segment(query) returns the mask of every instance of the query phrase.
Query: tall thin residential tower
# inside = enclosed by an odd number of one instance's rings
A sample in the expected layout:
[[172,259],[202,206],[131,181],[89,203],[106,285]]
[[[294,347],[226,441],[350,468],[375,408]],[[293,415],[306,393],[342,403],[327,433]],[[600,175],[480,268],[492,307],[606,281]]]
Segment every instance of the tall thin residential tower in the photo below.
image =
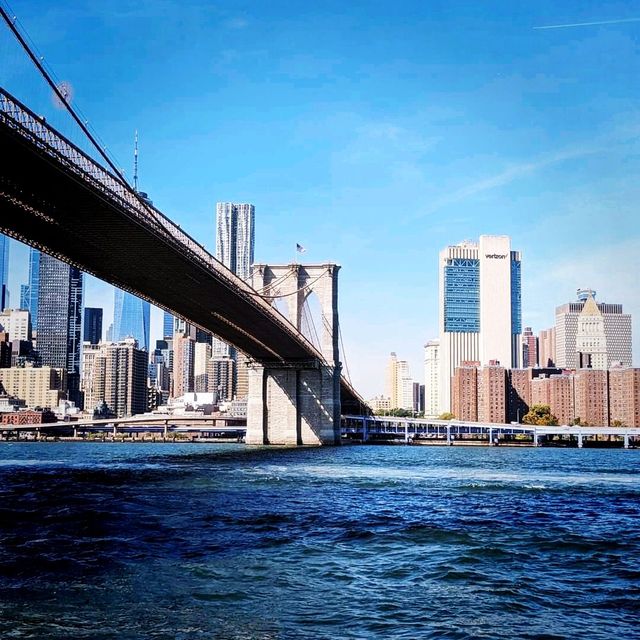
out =
[[[216,258],[245,282],[249,281],[254,260],[255,226],[255,208],[253,204],[244,204],[225,202],[219,202],[216,206]],[[237,354],[222,341],[214,338],[213,345],[213,355],[223,357],[229,353],[235,361]],[[237,382],[238,370],[236,366],[236,381]]]
[[243,280],[248,281],[250,274],[250,269],[254,259],[254,236],[255,207],[251,204],[239,204],[226,202],[216,204],[216,258]]

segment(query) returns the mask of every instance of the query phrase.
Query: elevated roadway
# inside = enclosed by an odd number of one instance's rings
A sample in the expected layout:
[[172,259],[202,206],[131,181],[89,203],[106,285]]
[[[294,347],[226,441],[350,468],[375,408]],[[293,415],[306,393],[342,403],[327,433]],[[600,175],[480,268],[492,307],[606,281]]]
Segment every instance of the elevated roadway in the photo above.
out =
[[[157,209],[144,201],[129,185],[97,163],[8,93],[0,90],[0,231],[154,304],[223,339],[260,363],[324,362],[321,353],[258,293],[219,262],[198,243]],[[366,404],[346,379],[341,377],[341,399],[343,411],[366,412]]]

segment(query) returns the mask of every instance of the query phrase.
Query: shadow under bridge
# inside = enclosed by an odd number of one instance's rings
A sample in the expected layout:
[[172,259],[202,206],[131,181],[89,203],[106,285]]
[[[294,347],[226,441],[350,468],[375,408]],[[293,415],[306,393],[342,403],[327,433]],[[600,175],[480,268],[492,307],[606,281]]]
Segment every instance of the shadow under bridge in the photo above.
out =
[[[252,288],[221,264],[198,243],[157,209],[144,201],[126,183],[97,163],[8,93],[0,90],[0,231],[20,241],[58,258],[124,290],[128,291],[221,338],[260,363],[323,360],[320,352]],[[345,411],[361,411],[362,399],[343,376],[341,383],[341,400]]]

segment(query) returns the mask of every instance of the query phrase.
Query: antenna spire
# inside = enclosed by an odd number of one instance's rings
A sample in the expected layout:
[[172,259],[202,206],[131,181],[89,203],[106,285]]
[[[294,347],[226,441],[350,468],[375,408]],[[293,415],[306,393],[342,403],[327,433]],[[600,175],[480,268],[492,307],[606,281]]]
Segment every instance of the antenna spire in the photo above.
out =
[[134,140],[134,177],[133,175],[134,188],[137,193],[138,189],[138,132],[136,129]]

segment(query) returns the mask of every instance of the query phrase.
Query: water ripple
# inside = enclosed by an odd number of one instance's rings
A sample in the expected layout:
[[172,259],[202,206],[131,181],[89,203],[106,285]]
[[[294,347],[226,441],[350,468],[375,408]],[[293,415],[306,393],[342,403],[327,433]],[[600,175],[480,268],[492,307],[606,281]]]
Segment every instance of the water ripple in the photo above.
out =
[[0,444],[0,638],[181,638],[261,639],[310,638],[488,638],[623,640],[639,637],[637,603],[640,597],[640,456],[635,452],[616,451],[409,447],[351,447],[317,450],[266,450],[233,445]]

